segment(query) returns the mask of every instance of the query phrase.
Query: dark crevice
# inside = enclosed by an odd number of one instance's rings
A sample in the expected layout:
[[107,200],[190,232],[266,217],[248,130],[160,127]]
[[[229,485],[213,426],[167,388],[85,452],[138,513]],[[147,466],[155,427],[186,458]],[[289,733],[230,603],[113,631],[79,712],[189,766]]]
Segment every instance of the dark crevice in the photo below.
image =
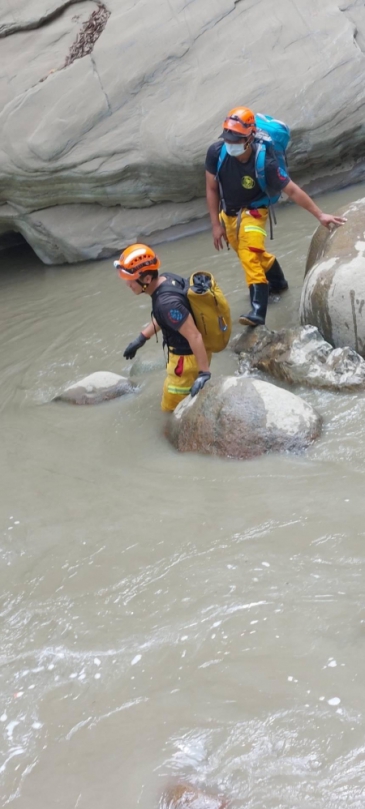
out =
[[96,10],[92,12],[89,18],[84,24],[78,34],[74,42],[69,49],[69,53],[65,60],[64,67],[68,66],[78,59],[90,54],[93,50],[95,44],[105,27],[110,14],[110,12],[103,3],[98,3]]
[[[88,19],[81,28],[73,44],[70,46],[68,55],[60,68],[50,70],[48,74],[39,80],[41,82],[45,81],[50,75],[71,65],[74,61],[92,53],[94,46],[104,29],[111,12],[107,9],[105,5],[99,2],[96,9],[93,11]],[[93,69],[98,79],[107,102],[109,111],[111,111],[109,100],[101,82],[94,60],[92,59]]]

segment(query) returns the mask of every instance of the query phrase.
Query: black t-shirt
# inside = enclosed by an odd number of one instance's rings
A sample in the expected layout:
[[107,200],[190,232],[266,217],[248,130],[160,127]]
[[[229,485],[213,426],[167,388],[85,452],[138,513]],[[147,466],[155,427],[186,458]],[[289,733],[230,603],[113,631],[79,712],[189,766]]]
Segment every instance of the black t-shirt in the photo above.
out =
[[181,355],[190,355],[193,353],[187,340],[178,331],[191,313],[187,299],[185,295],[179,294],[179,290],[183,293],[186,286],[186,280],[180,276],[167,273],[163,273],[167,280],[160,285],[152,295],[152,314],[162,331],[164,342],[174,354]]
[[[248,161],[244,163],[234,157],[227,154],[220,169],[219,178],[223,193],[227,215],[235,215],[243,207],[249,208],[250,204],[258,200],[263,193],[256,177],[255,168],[255,144],[253,144],[252,152]],[[268,186],[273,192],[277,193],[284,189],[290,180],[289,175],[279,165],[272,147],[268,145],[266,152],[265,173]],[[205,166],[207,172],[216,176],[219,156],[224,141],[220,140],[211,145],[207,152]]]

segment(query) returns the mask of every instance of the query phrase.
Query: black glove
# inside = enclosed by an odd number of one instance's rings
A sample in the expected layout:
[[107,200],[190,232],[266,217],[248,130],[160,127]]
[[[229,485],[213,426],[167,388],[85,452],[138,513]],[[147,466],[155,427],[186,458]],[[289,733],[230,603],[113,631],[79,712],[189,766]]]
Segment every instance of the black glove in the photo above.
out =
[[211,377],[211,372],[206,372],[200,371],[197,378],[194,383],[191,389],[190,393],[191,397],[193,397],[198,394],[199,391],[203,388],[207,381],[209,381]]
[[133,358],[138,350],[140,348],[144,345],[148,338],[146,338],[141,332],[138,337],[128,345],[123,354],[124,357],[129,360]]

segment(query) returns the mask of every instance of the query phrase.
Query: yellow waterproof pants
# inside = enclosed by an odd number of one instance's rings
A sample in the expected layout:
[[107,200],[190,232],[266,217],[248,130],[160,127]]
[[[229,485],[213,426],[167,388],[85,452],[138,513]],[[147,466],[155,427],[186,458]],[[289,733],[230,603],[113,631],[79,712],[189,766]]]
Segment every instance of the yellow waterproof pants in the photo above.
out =
[[[194,354],[182,356],[173,354],[169,352],[169,359],[167,365],[167,375],[164,383],[161,407],[162,411],[173,411],[176,407],[190,392],[191,388],[199,373],[199,369]],[[212,355],[207,351],[209,363]]]
[[237,253],[242,265],[248,285],[267,283],[266,274],[274,262],[275,256],[267,252],[265,248],[265,239],[267,235],[265,228],[268,212],[267,207],[257,209],[243,209],[238,216],[228,216],[222,211],[220,215],[221,221],[225,228],[229,244]]

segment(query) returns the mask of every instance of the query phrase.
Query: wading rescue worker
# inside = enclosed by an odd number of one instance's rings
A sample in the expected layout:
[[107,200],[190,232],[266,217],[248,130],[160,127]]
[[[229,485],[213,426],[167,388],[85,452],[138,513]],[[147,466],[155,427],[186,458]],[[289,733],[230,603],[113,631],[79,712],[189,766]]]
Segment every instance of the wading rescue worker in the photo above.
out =
[[135,295],[146,294],[150,296],[152,305],[151,322],[143,328],[138,337],[127,346],[122,356],[131,360],[148,339],[161,330],[163,337],[163,345],[168,350],[167,373],[164,385],[161,405],[162,411],[173,411],[176,407],[189,393],[194,397],[212,376],[209,370],[211,356],[207,354],[202,337],[196,326],[187,301],[184,297],[185,279],[175,275],[159,275],[160,261],[152,249],[145,244],[133,244],[123,251],[119,260],[114,262],[120,276]]
[[[263,194],[255,174],[255,140],[256,129],[254,113],[246,107],[238,107],[231,110],[224,121],[221,139],[211,145],[207,152],[205,165],[206,171],[206,192],[208,208],[211,220],[214,245],[217,250],[222,249],[225,240],[236,251],[241,262],[249,288],[252,311],[238,319],[242,325],[256,326],[265,323],[269,292],[281,293],[289,287],[277,258],[265,250],[267,207],[251,207]],[[306,193],[292,181],[286,171],[279,166],[273,149],[268,147],[266,151],[265,174],[268,187],[274,192],[284,191],[289,198],[317,218],[325,227],[342,225],[345,219],[323,213]],[[218,162],[223,139],[226,145],[227,153],[217,177]]]

